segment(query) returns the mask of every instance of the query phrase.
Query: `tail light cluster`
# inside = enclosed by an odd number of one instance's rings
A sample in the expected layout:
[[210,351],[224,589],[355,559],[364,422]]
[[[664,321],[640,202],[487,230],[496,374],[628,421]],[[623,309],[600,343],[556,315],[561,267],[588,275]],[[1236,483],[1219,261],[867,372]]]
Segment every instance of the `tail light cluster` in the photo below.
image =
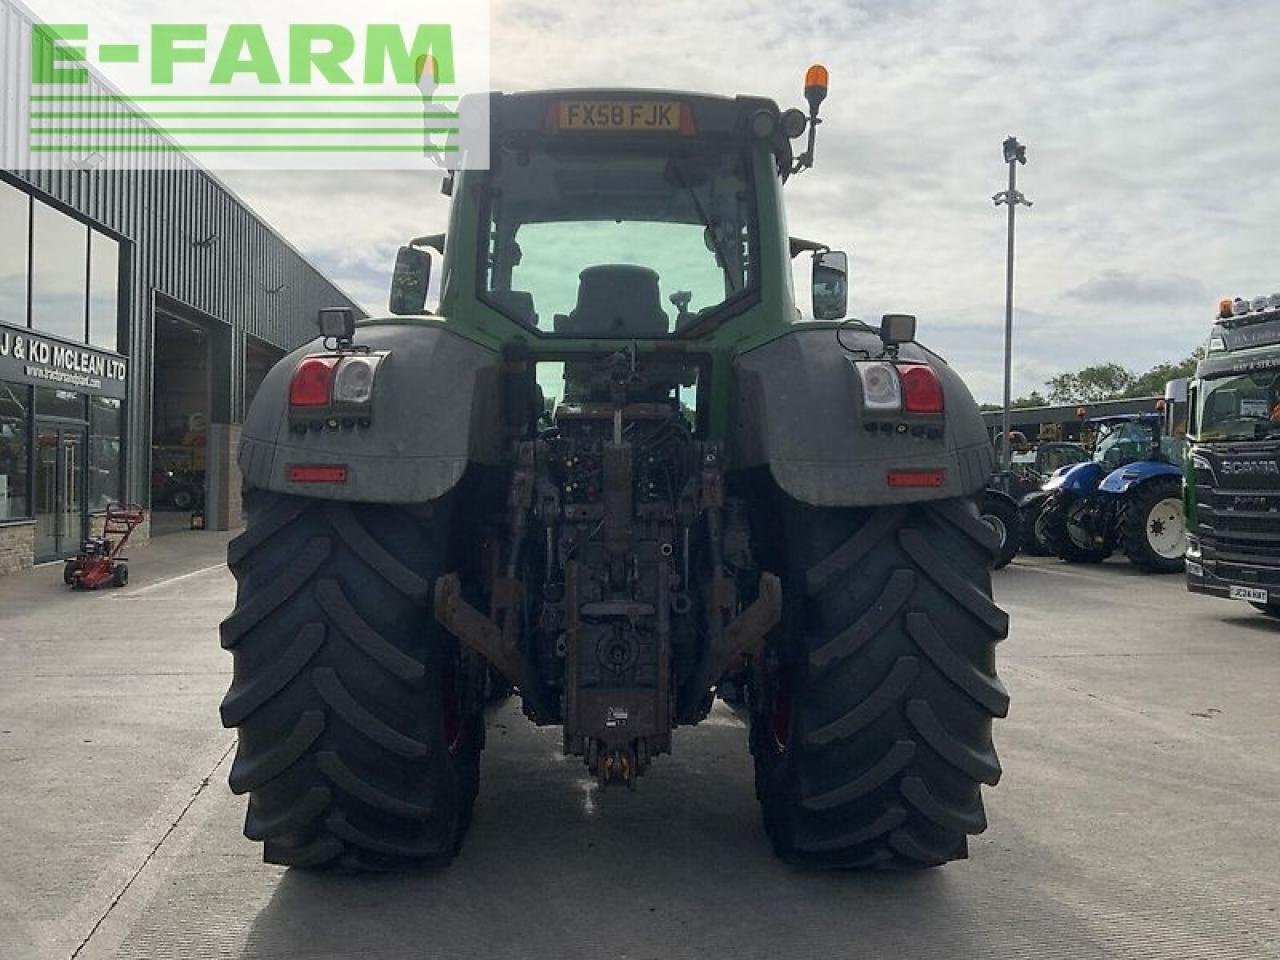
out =
[[899,413],[932,415],[936,416],[944,414],[944,394],[941,382],[932,367],[923,363],[903,363],[884,361],[859,361],[854,363],[861,383],[864,410],[869,413]]
[[295,369],[290,386],[290,405],[294,408],[366,408],[371,404],[375,378],[383,355],[369,353],[343,356],[313,355],[303,358]]
[[387,354],[362,352],[331,355],[312,355],[304,357],[295,368],[289,390],[291,428],[295,432],[366,428],[372,424],[373,389],[379,366]]

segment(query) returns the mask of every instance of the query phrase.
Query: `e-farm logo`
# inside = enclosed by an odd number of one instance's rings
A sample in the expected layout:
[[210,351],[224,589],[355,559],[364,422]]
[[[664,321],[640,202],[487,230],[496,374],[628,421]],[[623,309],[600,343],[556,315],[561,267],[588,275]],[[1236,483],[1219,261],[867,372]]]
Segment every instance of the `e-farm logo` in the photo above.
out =
[[[471,89],[487,84],[487,9],[483,37],[476,37],[474,18],[462,28],[441,18],[433,22],[236,21],[140,22],[135,18],[101,26],[90,16],[78,22],[32,23],[30,34],[28,155],[37,167],[173,167],[159,158],[186,153],[213,167],[323,168],[406,168],[462,166],[468,149],[459,106],[467,85],[459,81],[477,39],[486,47],[482,72],[471,69]],[[468,165],[487,165],[487,108],[476,116]]]

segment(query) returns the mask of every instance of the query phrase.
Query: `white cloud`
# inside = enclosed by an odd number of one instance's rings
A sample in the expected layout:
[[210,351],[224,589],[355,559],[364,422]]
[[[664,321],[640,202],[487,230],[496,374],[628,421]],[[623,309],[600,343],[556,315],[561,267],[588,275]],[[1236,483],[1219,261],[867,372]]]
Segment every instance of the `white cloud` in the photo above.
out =
[[[818,60],[832,68],[832,89],[819,139],[817,168],[788,185],[790,230],[852,251],[854,266],[853,311],[867,319],[892,310],[918,313],[922,338],[948,356],[984,401],[998,399],[1002,382],[1005,215],[989,199],[1005,183],[999,143],[1012,132],[1030,147],[1018,184],[1036,205],[1019,213],[1015,392],[1025,393],[1054,372],[1105,359],[1140,368],[1186,355],[1205,336],[1217,296],[1266,294],[1280,287],[1274,248],[1280,189],[1273,172],[1280,149],[1274,102],[1280,71],[1273,44],[1280,31],[1280,6],[1272,1],[1156,0],[1129,3],[885,2],[780,4],[723,0],[561,4],[494,0],[492,78],[497,89],[621,85],[769,95],[784,105],[799,104],[802,70]],[[436,177],[259,175],[226,177],[252,204],[370,308],[380,307],[396,245],[411,236],[443,229],[447,209]]]

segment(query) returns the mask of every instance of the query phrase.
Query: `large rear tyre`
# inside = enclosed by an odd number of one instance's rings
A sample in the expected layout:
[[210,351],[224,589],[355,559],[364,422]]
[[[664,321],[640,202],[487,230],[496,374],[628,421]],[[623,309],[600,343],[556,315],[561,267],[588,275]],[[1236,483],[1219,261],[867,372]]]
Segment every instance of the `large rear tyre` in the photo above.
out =
[[1075,513],[1080,507],[1080,500],[1073,495],[1054,493],[1043,507],[1036,522],[1037,536],[1051,554],[1069,563],[1102,563],[1112,554],[1111,545],[1098,546],[1087,544],[1087,534],[1075,523]]
[[1022,546],[1022,525],[1017,506],[1010,500],[998,494],[985,492],[980,499],[980,509],[983,521],[992,527],[1000,541],[993,569],[1003,569],[1017,556]]
[[1131,562],[1140,568],[1155,573],[1176,573],[1183,570],[1186,539],[1180,479],[1169,476],[1151,480],[1126,494],[1122,505],[1119,528],[1125,553]]
[[221,624],[222,643],[234,656],[234,680],[220,708],[224,725],[238,729],[239,743],[229,782],[234,793],[250,795],[244,835],[263,844],[265,861],[301,867],[393,868],[422,863],[446,864],[459,848],[478,789],[479,755],[483,740],[482,682],[472,682],[455,642],[436,624],[431,611],[433,582],[444,570],[448,520],[442,504],[413,507],[321,501],[251,490],[247,531],[230,543],[227,562],[239,583],[235,611]]
[[753,691],[751,739],[764,824],[777,854],[786,861],[817,868],[928,867],[967,856],[967,836],[986,829],[980,784],[995,785],[1002,773],[991,739],[992,718],[1007,714],[1008,696],[994,669],[994,645],[1007,634],[1007,617],[991,600],[990,568],[998,543],[971,500],[953,500],[923,505],[869,509],[818,509],[792,503],[786,513],[785,616],[769,642],[757,691]]
[[1022,530],[1022,553],[1034,556],[1053,556],[1048,546],[1042,539],[1038,532],[1038,519],[1046,500],[1038,500],[1019,506],[1020,521]]

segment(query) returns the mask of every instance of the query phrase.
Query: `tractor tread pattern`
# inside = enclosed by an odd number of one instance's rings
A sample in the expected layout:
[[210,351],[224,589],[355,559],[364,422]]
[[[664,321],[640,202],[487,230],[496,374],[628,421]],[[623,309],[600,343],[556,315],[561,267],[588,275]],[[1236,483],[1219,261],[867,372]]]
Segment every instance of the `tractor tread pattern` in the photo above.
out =
[[373,570],[403,595],[419,606],[423,606],[427,603],[430,587],[426,580],[405,566],[381,545],[356,518],[348,504],[331,501],[325,504],[325,515],[344,542],[349,547]]
[[332,668],[320,667],[311,671],[312,681],[317,691],[337,716],[370,740],[394,754],[409,759],[424,757],[428,752],[427,744],[401,733],[377,717],[354,698]]
[[405,683],[420,685],[425,678],[425,668],[422,663],[406,654],[383,637],[362,618],[347,598],[340,585],[335,579],[322,579],[316,586],[316,598],[322,610],[343,636],[384,669]]
[[220,626],[221,645],[227,649],[233,648],[240,639],[262,620],[285,603],[309,581],[329,557],[332,551],[331,541],[327,538],[315,538],[310,540],[293,562],[260,593],[243,606],[238,605],[236,609]]
[[908,632],[917,645],[944,676],[981,705],[995,717],[1003,718],[1008,715],[1009,695],[1001,680],[996,676],[989,676],[968,662],[950,646],[937,630],[928,614],[921,612],[912,612],[907,615],[906,624]]
[[917,810],[940,827],[956,833],[971,834],[982,833],[988,827],[984,809],[980,803],[968,810],[940,802],[932,793],[923,779],[919,777],[909,777],[903,779],[900,787],[903,798]]
[[919,530],[905,529],[900,532],[899,537],[903,549],[936,584],[973,615],[984,622],[996,637],[1003,640],[1008,634],[1008,615],[995,604],[988,593],[984,593],[964,578],[945,561],[929,543]]
[[431,815],[431,807],[403,800],[379,789],[350,769],[335,751],[321,751],[316,756],[317,766],[334,786],[370,806],[394,815],[416,820],[427,820]]
[[968,746],[948,732],[927,700],[910,700],[906,709],[907,716],[925,741],[941,756],[954,767],[973,779],[994,787],[999,781],[1002,771],[994,751],[978,751]]
[[987,829],[980,788],[997,784],[1002,771],[991,740],[992,719],[1008,714],[1009,696],[994,669],[994,648],[1008,635],[1009,619],[990,597],[990,568],[999,547],[997,534],[983,520],[972,497],[893,508],[795,508],[786,535],[808,537],[800,547],[791,546],[795,575],[805,576],[805,598],[792,601],[784,637],[802,629],[808,655],[803,660],[789,747],[780,752],[764,711],[754,713],[752,742],[765,825],[779,855],[792,863],[831,869],[920,869],[968,856],[967,837]]
[[857,566],[860,560],[897,528],[905,515],[905,508],[892,507],[876,513],[838,548],[806,572],[806,584],[809,595],[815,595],[825,590],[836,580],[841,578]]
[[811,654],[810,661],[814,667],[820,670],[855,653],[859,648],[883,629],[885,625],[899,613],[914,591],[916,579],[915,573],[908,569],[901,569],[892,574],[884,591],[872,607],[856,622]]
[[859,777],[836,788],[804,799],[802,805],[809,810],[828,810],[861,798],[875,790],[902,771],[914,759],[917,744],[910,740],[900,740],[876,763]]
[[820,747],[835,740],[853,736],[899,702],[902,696],[914,682],[919,672],[919,658],[902,655],[880,684],[868,697],[855,705],[845,714],[836,720],[806,734],[806,743]]
[[479,714],[470,714],[453,749],[444,749],[444,704],[435,665],[449,653],[449,640],[430,615],[431,584],[443,571],[447,514],[394,506],[325,502],[254,490],[249,495],[250,528],[230,545],[227,557],[238,582],[237,607],[222,624],[222,639],[235,658],[235,677],[221,708],[224,724],[238,728],[239,741],[229,780],[233,793],[250,794],[244,834],[261,843],[265,861],[300,868],[379,870],[448,863],[459,848],[476,790],[481,727]]
[[321,623],[308,623],[300,630],[296,637],[275,662],[269,665],[250,681],[243,683],[233,682],[220,707],[220,715],[224,727],[236,727],[287,686],[304,668],[325,643],[326,627]]
[[311,502],[300,498],[280,501],[251,528],[245,530],[230,541],[228,545],[227,566],[234,571],[239,571],[245,560],[270,539],[294,522],[306,511],[311,508]]
[[907,817],[906,811],[899,807],[888,807],[881,815],[866,826],[852,832],[811,840],[802,838],[797,840],[797,849],[812,853],[834,852],[863,844],[896,829]]
[[314,786],[308,790],[301,801],[273,817],[259,814],[257,802],[251,797],[245,823],[244,832],[249,839],[264,841],[274,836],[290,833],[304,828],[327,808],[332,798],[331,790],[322,786]]
[[301,714],[288,736],[264,751],[251,756],[244,749],[244,743],[240,744],[230,775],[231,790],[238,795],[258,788],[276,777],[304,756],[310,746],[319,738],[325,727],[325,714],[319,710],[310,710]]

